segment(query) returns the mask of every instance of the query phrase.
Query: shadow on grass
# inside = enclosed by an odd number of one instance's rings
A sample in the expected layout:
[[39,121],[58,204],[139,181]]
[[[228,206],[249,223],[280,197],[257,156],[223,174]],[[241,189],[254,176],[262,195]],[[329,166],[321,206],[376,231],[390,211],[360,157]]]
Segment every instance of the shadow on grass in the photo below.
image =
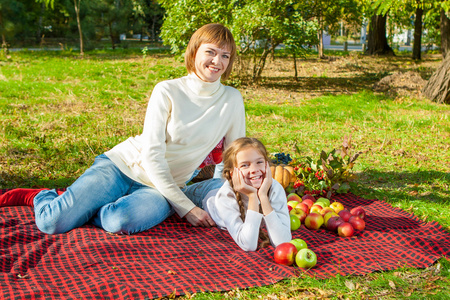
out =
[[386,201],[390,203],[397,203],[406,200],[416,200],[443,204],[450,202],[450,192],[449,188],[450,180],[450,172],[432,171],[424,171],[420,170],[416,172],[398,172],[390,171],[386,172],[375,170],[366,170],[360,173],[358,183],[352,183],[352,187],[355,193],[364,198],[375,198]]
[[45,179],[37,178],[31,175],[27,177],[26,175],[22,174],[12,174],[5,172],[0,172],[0,188],[4,189],[21,188],[64,188],[70,186],[78,177],[61,178],[51,179]]

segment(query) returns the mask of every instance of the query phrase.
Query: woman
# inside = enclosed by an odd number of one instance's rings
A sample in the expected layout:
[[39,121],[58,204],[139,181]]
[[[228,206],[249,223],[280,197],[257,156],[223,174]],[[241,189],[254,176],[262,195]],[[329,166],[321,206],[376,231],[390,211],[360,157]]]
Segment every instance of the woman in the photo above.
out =
[[245,118],[243,101],[240,92],[233,88],[221,85],[220,78],[228,79],[236,53],[236,46],[231,32],[221,24],[209,24],[200,28],[193,34],[186,50],[185,58],[188,75],[181,78],[158,83],[155,87],[149,101],[142,134],[128,139],[96,158],[94,164],[61,195],[54,190],[33,190],[17,189],[0,196],[0,206],[15,204],[34,205],[36,224],[41,231],[49,234],[62,233],[83,225],[89,221],[109,232],[130,234],[146,230],[160,223],[174,212],[195,226],[216,226],[209,214],[202,209],[202,200],[209,190],[222,186],[222,180],[217,178],[185,186],[198,172],[201,166],[220,163],[222,150],[234,140],[245,135]]

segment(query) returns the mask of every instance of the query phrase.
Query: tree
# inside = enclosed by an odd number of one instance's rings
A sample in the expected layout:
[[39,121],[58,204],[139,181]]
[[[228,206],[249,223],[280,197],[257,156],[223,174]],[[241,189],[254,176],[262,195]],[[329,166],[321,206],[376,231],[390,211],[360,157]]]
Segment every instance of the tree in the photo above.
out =
[[[73,0],[78,28],[80,43],[80,55],[83,56],[84,54],[84,49],[83,34],[81,24],[80,14],[81,0]],[[37,2],[44,3],[48,6],[50,6],[53,10],[55,0],[36,0]]]
[[[450,104],[450,57],[449,52],[450,42],[449,44],[450,36],[450,21],[448,17],[450,14],[450,1],[446,1],[441,3],[441,44],[442,54],[444,58],[442,63],[438,68],[432,75],[425,86],[422,91],[425,96],[433,101],[439,103],[443,103]],[[442,11],[446,11],[448,12],[443,14]]]
[[413,50],[413,54],[412,58],[415,60],[420,60],[421,58],[421,49],[422,41],[421,43],[422,35],[422,25],[423,9],[419,4],[416,9],[414,27],[414,39]]
[[205,1],[197,0],[180,0],[172,1],[164,0],[160,3],[166,11],[165,19],[161,31],[161,36],[165,44],[170,46],[174,53],[180,53],[185,49],[190,37],[196,29],[207,23],[221,23],[230,28],[235,38],[240,56],[250,57],[252,64],[251,76],[254,81],[258,80],[263,72],[268,55],[280,44],[285,43],[293,47],[299,47],[303,45],[293,43],[293,36],[301,41],[305,30],[304,25],[310,23],[303,23],[299,11],[294,9],[295,0],[279,1],[270,1],[250,0],[246,1],[228,0]]
[[450,12],[450,3],[447,4],[447,9],[445,9],[445,7],[441,9],[440,16],[440,20],[441,42],[441,51],[444,59],[450,51],[450,18],[449,20]]
[[8,48],[8,43],[7,41],[8,37],[13,35],[17,30],[17,25],[15,22],[20,15],[20,13],[23,9],[23,4],[18,1],[14,0],[4,1],[0,2],[0,33],[2,41],[2,47],[6,52]]
[[80,55],[83,56],[84,54],[84,45],[82,29],[81,24],[80,16],[80,12],[81,0],[72,0],[74,1],[74,5],[76,16],[79,34],[80,42]]
[[[384,2],[381,0],[377,0],[372,6],[372,15],[370,19],[368,36],[367,37],[368,40],[367,45],[366,54],[375,55],[395,55],[391,47],[389,46],[386,35],[386,27],[387,13],[391,7],[386,4],[381,4]],[[391,1],[387,1],[388,3]]]
[[422,93],[428,98],[438,103],[443,103],[450,104],[450,55],[447,55],[443,62],[433,74],[424,87]]
[[[133,5],[138,3],[136,1],[122,0],[99,0],[88,3],[89,15],[89,21],[94,22],[96,27],[101,36],[105,34],[109,36],[114,51],[116,44],[120,44],[120,34],[127,32],[131,26],[128,25],[133,22],[129,22],[133,17],[136,12],[137,6]],[[143,10],[138,10],[139,14],[143,14]]]
[[229,27],[232,21],[232,14],[233,6],[235,1],[225,0],[206,1],[204,0],[159,0],[161,6],[165,9],[166,13],[163,24],[161,28],[161,34],[164,44],[169,45],[173,53],[181,53],[186,47],[192,34],[203,25],[209,23],[221,23]]
[[297,3],[293,6],[301,11],[304,19],[308,20],[311,18],[315,19],[318,24],[317,37],[318,35],[318,54],[321,59],[325,57],[323,50],[323,34],[327,27],[329,32],[336,28],[341,21],[344,21],[349,24],[362,24],[362,7],[361,2],[354,0],[308,0],[306,1],[297,1]]

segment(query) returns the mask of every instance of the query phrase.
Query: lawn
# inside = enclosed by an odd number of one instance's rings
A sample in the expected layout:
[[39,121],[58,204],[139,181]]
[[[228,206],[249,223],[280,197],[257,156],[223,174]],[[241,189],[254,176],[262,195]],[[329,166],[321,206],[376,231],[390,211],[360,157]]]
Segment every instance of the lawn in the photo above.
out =
[[[250,82],[245,71],[248,67],[243,61],[237,62],[235,75],[226,83],[239,88],[244,98],[247,114],[247,134],[261,139],[271,152],[284,152],[300,158],[306,156],[318,157],[321,150],[329,151],[340,146],[345,135],[351,135],[353,151],[361,153],[354,168],[358,176],[350,191],[364,198],[377,198],[416,215],[424,221],[438,221],[446,230],[450,230],[450,125],[448,105],[437,104],[421,97],[419,88],[409,80],[383,93],[373,87],[383,78],[397,73],[397,83],[402,81],[401,73],[412,72],[426,81],[440,62],[440,55],[425,54],[423,61],[415,62],[401,52],[394,58],[367,57],[357,53],[329,53],[329,59],[319,61],[313,53],[298,62],[298,81],[294,80],[293,61],[279,54],[269,60],[261,80],[257,83]],[[185,75],[185,68],[179,58],[162,51],[148,51],[145,56],[139,50],[90,51],[82,59],[74,52],[16,52],[0,57],[0,188],[27,187],[66,187],[91,165],[95,157],[130,136],[140,134],[148,99],[155,84],[160,81]],[[444,258],[426,270],[407,269],[369,274],[361,277],[338,277],[326,280],[317,280],[307,276],[283,281],[267,287],[194,295],[194,299],[260,299],[295,299],[304,297],[361,299],[424,298],[443,299],[450,293],[450,263]]]

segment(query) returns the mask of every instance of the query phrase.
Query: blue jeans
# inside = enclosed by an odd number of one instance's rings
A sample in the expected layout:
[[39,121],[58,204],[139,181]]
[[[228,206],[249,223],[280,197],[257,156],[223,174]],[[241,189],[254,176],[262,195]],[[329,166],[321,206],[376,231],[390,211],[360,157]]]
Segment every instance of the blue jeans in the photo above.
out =
[[[175,212],[168,201],[155,189],[139,183],[124,175],[106,155],[102,154],[96,157],[94,164],[68,188],[61,196],[54,190],[43,190],[34,197],[34,208],[37,227],[43,232],[50,234],[63,233],[89,222],[109,232],[130,234],[146,230],[162,222]],[[202,200],[209,190],[221,187],[224,182],[220,179],[214,178],[187,186],[181,190],[197,206],[202,207]]]

